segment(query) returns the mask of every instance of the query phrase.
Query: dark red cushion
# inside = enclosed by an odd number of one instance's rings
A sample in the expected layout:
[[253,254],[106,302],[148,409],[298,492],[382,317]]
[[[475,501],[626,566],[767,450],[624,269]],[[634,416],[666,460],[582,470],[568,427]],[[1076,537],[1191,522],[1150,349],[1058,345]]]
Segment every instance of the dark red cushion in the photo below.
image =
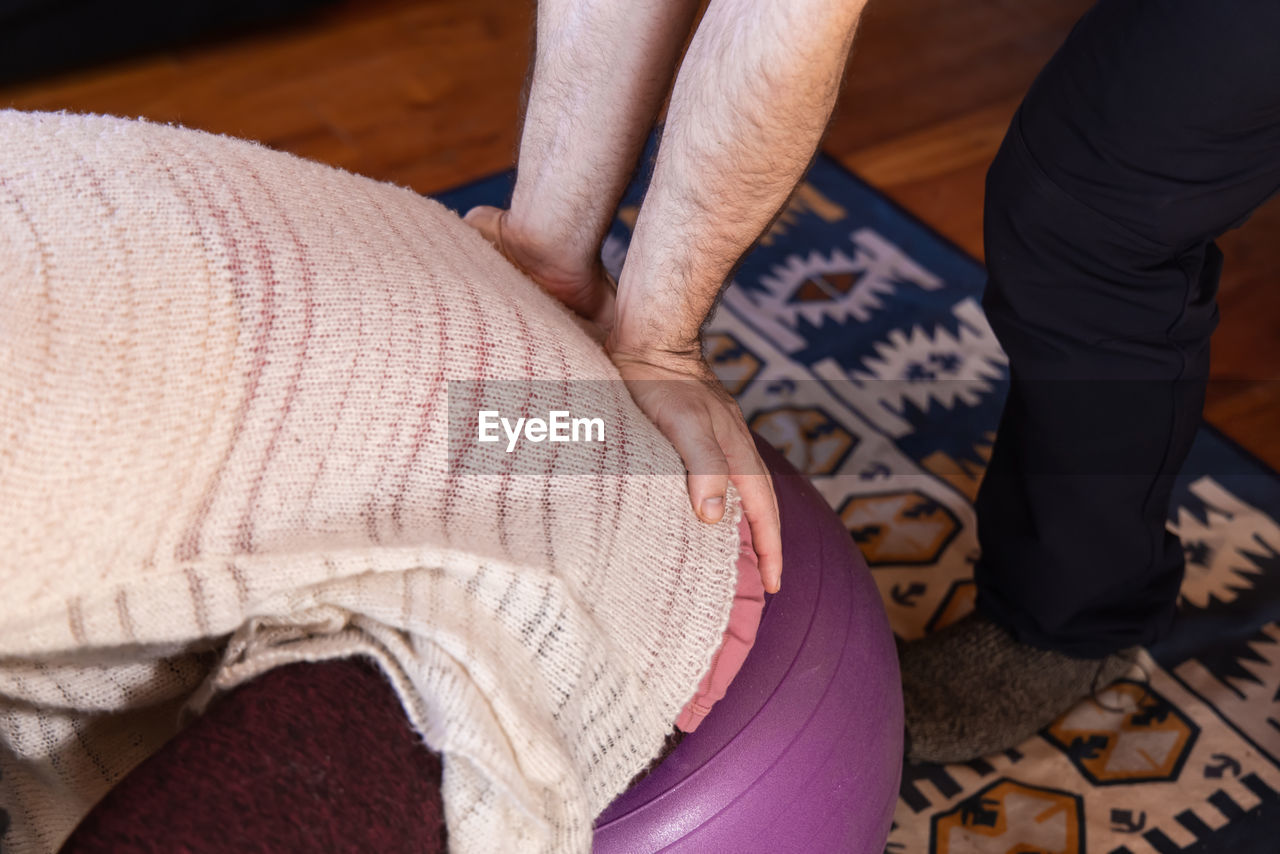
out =
[[117,852],[121,854],[159,854],[163,852],[272,852],[315,851],[444,852],[446,835],[440,791],[441,761],[413,732],[388,682],[368,659],[349,659],[285,666],[271,671],[217,700],[206,713],[126,777],[87,816],[64,845],[62,852]]

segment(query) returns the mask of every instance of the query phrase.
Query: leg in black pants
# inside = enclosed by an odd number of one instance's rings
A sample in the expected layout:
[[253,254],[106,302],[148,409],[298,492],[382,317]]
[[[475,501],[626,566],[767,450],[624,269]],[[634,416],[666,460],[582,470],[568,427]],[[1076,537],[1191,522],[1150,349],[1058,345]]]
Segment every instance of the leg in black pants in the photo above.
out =
[[1046,724],[1110,674],[1105,656],[1158,639],[1169,627],[1182,574],[1181,545],[1164,530],[1171,487],[1197,429],[1208,374],[1209,338],[1217,319],[1214,299],[1222,258],[1212,240],[1241,222],[1280,185],[1280,5],[1271,0],[1213,3],[1196,0],[1103,0],[1082,19],[1030,89],[988,174],[985,231],[989,281],[983,305],[1010,359],[1012,383],[990,467],[977,500],[982,559],[976,571],[979,616],[903,654],[910,734],[915,758],[966,758],[1008,746]]

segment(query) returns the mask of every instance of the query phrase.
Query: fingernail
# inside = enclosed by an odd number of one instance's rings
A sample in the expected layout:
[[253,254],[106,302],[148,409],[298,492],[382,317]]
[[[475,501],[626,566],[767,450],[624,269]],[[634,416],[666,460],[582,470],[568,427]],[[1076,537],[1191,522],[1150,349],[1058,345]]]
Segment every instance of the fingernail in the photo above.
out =
[[701,512],[704,518],[710,520],[717,520],[722,516],[723,510],[724,500],[723,496],[712,496],[704,499],[701,504]]

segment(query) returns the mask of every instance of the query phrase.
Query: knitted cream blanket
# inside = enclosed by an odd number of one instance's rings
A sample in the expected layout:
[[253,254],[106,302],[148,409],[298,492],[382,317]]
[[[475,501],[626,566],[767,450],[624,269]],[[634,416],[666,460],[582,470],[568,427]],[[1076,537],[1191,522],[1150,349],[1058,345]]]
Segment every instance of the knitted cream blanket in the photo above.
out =
[[[96,799],[176,730],[179,709],[280,663],[368,653],[382,664],[416,729],[445,757],[444,794],[450,841],[456,851],[588,851],[594,817],[655,754],[721,641],[736,583],[737,510],[715,527],[692,519],[678,456],[631,402],[606,356],[567,315],[443,206],[412,193],[229,138],[116,118],[0,112],[0,805],[9,815],[5,851],[54,851]],[[472,442],[477,411],[487,406],[514,418],[561,410],[606,421],[605,441],[589,446],[537,444],[535,453]]]

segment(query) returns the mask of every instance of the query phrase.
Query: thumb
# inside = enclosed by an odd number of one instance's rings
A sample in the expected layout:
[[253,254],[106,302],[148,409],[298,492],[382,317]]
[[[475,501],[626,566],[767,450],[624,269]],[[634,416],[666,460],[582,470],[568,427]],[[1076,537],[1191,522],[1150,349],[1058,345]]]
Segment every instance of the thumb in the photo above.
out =
[[483,205],[471,208],[463,217],[463,221],[477,231],[497,249],[503,253],[501,234],[501,221],[505,212],[501,209],[491,206]]

